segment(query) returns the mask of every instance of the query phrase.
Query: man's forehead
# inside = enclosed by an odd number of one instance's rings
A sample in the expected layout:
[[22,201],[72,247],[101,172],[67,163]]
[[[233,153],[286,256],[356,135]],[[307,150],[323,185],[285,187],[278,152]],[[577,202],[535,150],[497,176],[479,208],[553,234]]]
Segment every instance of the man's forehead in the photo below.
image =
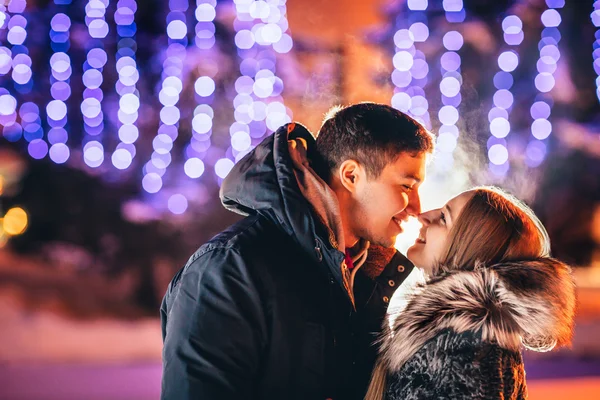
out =
[[410,153],[401,153],[395,161],[389,164],[386,169],[392,174],[403,178],[415,180],[419,182],[423,181],[425,177],[427,156],[423,153],[412,154]]

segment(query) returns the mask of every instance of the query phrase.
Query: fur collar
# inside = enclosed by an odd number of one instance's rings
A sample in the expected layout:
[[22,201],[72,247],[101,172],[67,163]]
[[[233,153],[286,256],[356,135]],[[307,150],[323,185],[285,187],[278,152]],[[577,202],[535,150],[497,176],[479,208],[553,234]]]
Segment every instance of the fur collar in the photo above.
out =
[[[432,279],[425,283],[417,285],[413,291],[405,296],[405,307],[395,316],[389,315],[384,327],[380,351],[380,362],[391,372],[397,371],[428,341],[443,329],[451,329],[459,333],[467,331],[481,332],[483,341],[494,342],[506,349],[518,351],[522,345],[532,350],[547,351],[558,345],[567,345],[571,340],[575,305],[574,285],[569,266],[559,261],[551,258],[541,258],[536,260],[504,263],[487,267],[480,265],[469,271],[453,271]],[[404,295],[398,292],[394,297]]]

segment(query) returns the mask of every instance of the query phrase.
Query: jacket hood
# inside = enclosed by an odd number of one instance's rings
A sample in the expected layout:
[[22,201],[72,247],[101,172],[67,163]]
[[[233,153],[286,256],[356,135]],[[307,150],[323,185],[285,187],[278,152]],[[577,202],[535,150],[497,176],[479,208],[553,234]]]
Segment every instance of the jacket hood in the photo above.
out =
[[575,306],[574,284],[568,265],[550,257],[527,261],[509,262],[488,266],[479,265],[470,271],[453,271],[423,284],[417,284],[411,292],[393,294],[405,298],[403,310],[399,310],[395,319],[389,317],[384,327],[380,351],[380,362],[389,371],[397,371],[429,340],[436,336],[441,330],[450,329],[460,333],[467,331],[480,332],[484,341],[493,342],[506,349],[518,351],[521,346],[537,351],[549,351],[556,346],[568,345],[571,341]]
[[[222,183],[220,193],[222,203],[228,210],[244,215],[259,214],[271,220],[296,242],[317,263],[325,262],[337,281],[348,290],[349,286],[348,276],[341,271],[344,260],[344,246],[337,198],[328,186],[310,169],[309,164],[315,153],[315,138],[303,125],[296,123],[290,123],[281,127],[272,135],[268,137],[236,164]],[[309,201],[303,192],[307,186],[313,201]],[[350,290],[349,296],[352,300],[352,294]]]

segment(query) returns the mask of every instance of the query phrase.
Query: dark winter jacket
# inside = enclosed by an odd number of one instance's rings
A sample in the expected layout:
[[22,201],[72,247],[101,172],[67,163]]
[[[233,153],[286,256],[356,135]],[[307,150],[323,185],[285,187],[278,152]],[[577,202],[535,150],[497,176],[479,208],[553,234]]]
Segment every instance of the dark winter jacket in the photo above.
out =
[[396,296],[404,296],[406,308],[388,320],[383,339],[380,358],[374,380],[379,376],[379,372],[385,371],[384,399],[390,400],[439,399],[525,399],[527,395],[524,367],[520,352],[521,346],[538,351],[547,351],[558,345],[568,344],[571,336],[575,302],[573,283],[568,266],[554,259],[545,258],[539,260],[507,263],[477,268],[473,271],[454,272],[419,286],[411,293],[398,293],[392,301],[397,301]]
[[[201,247],[172,281],[164,298],[161,310],[164,346],[163,363],[162,399],[200,399],[204,400],[249,399],[363,399],[376,357],[375,340],[382,324],[390,297],[413,268],[409,261],[399,253],[370,247],[366,264],[357,271],[349,292],[350,275],[332,228],[321,218],[299,189],[300,179],[290,157],[289,139],[304,138],[310,158],[315,139],[302,126],[289,124],[265,140],[237,164],[222,184],[221,197],[226,208],[248,216]],[[370,277],[364,272],[368,266],[379,268],[380,274]],[[383,259],[386,265],[375,265]]]

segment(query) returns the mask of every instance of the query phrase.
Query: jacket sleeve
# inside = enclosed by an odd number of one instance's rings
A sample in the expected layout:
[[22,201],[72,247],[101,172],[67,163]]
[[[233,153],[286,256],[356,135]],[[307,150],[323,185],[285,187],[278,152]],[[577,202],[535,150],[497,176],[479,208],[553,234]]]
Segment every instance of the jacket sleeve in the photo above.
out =
[[259,293],[249,269],[239,253],[231,249],[212,249],[188,265],[177,284],[170,287],[162,309],[164,342],[163,355],[163,373],[161,399],[166,400],[175,399],[179,400],[194,399],[212,400],[248,398],[253,389],[259,367],[261,352],[265,345],[265,322]]

